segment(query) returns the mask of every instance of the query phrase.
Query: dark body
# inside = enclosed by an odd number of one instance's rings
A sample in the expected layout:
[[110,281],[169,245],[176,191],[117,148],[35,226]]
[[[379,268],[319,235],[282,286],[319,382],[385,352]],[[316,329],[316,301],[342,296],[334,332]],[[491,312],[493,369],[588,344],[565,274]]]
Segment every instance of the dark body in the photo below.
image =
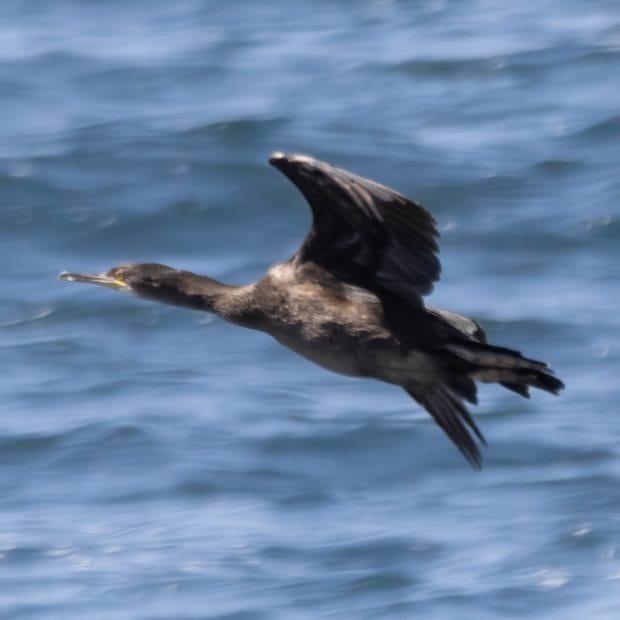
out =
[[256,283],[240,287],[229,286],[209,278],[154,263],[124,265],[99,276],[62,273],[62,279],[95,283],[131,291],[144,298],[212,312],[235,324],[264,331],[289,348],[325,368],[346,375],[373,378],[403,387],[412,397],[425,407],[474,467],[480,467],[481,457],[476,441],[485,442],[463,402],[476,402],[476,381],[497,382],[527,398],[530,386],[556,393],[564,386],[545,363],[525,358],[515,350],[488,345],[483,329],[472,319],[425,305],[423,299],[440,275],[436,239],[438,235],[433,217],[420,205],[386,187],[307,156],[276,153],[270,161],[301,190],[313,210],[313,228],[297,253],[287,262],[274,266]]

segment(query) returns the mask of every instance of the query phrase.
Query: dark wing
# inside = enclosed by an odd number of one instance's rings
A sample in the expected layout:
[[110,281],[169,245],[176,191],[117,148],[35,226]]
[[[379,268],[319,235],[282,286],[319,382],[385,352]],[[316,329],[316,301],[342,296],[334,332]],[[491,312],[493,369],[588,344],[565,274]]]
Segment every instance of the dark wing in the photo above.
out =
[[[475,385],[472,392],[467,389],[459,394],[460,385],[450,386],[437,384],[433,386],[405,388],[408,393],[431,414],[434,419],[475,469],[480,469],[482,461],[480,451],[473,436],[475,436],[481,444],[486,445],[486,441],[463,403],[464,399],[476,403]],[[465,382],[469,381],[473,387],[473,381],[465,379]]]
[[487,339],[486,333],[481,325],[473,319],[445,310],[435,308],[427,305],[425,310],[430,314],[441,318],[454,328],[469,338],[479,342],[486,343]]
[[382,185],[307,156],[275,153],[269,162],[286,175],[300,190],[313,211],[313,227],[294,260],[317,263],[342,281],[364,287],[375,292],[388,292],[414,306],[422,306],[421,297],[429,293],[440,276],[441,266],[436,254],[438,250],[436,222],[428,211],[417,203]]

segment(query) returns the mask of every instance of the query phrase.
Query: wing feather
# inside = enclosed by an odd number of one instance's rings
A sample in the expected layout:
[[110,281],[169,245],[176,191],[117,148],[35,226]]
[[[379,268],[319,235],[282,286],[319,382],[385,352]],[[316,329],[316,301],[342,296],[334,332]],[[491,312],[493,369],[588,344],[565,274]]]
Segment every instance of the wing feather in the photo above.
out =
[[313,227],[293,260],[301,262],[313,262],[321,266],[342,281],[365,287],[376,292],[387,291],[415,306],[423,306],[422,297],[430,293],[441,272],[438,251],[436,222],[429,212],[416,202],[383,185],[307,156],[275,153],[269,161],[295,184],[307,200],[313,213]]
[[[475,441],[476,437],[482,445],[486,445],[486,441],[463,403],[463,399],[475,400],[475,385],[471,393],[471,385],[467,386],[463,394],[456,392],[448,386],[439,384],[432,386],[405,388],[408,393],[429,412],[435,421],[444,431],[471,464],[474,469],[481,469],[482,459],[479,448]],[[462,390],[463,386],[455,386]]]

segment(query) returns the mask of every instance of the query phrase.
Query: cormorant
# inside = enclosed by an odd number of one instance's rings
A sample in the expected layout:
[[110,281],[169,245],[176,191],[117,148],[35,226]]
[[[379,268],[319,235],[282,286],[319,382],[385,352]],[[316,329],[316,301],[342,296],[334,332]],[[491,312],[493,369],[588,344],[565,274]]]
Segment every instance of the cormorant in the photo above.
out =
[[496,382],[527,398],[531,386],[556,394],[565,386],[545,363],[529,359],[517,351],[487,344],[484,329],[473,319],[425,305],[423,297],[429,294],[440,275],[436,222],[429,212],[418,203],[383,185],[305,155],[275,152],[269,162],[292,181],[308,201],[313,214],[313,226],[300,248],[288,261],[273,267],[258,282],[244,286],[230,286],[204,276],[154,263],[121,265],[97,276],[62,272],[62,280],[99,284],[113,289],[130,291],[143,298],[214,313],[235,324],[266,332],[288,348],[329,370],[351,376],[372,378],[403,387],[406,392],[429,412],[474,468],[481,467],[481,454],[476,441],[487,443],[464,404],[477,402],[475,381]]

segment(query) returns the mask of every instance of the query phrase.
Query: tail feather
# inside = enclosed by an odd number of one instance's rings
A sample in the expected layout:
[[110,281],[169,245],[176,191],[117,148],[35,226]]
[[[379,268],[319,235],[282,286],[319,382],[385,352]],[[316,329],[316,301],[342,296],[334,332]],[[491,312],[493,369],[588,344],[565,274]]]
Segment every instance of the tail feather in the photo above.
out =
[[529,387],[516,383],[504,382],[500,382],[500,385],[526,398],[530,398]]
[[447,345],[443,348],[460,360],[466,362],[469,368],[464,369],[465,374],[473,379],[485,382],[496,382],[513,391],[525,397],[529,397],[529,387],[534,387],[555,394],[565,387],[563,382],[554,376],[553,372],[548,365],[542,362],[524,357],[521,353],[507,348],[494,346],[476,342],[469,342]]

